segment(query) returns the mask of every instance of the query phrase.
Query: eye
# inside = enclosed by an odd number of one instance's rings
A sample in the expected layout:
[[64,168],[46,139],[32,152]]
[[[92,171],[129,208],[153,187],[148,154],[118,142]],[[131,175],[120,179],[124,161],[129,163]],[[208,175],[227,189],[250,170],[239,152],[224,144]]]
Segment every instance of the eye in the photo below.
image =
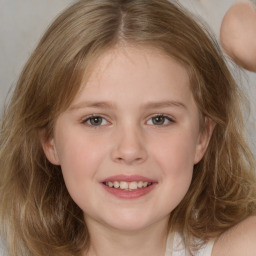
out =
[[91,116],[89,117],[82,121],[84,122],[81,122],[89,126],[100,126],[107,125],[108,123],[108,121],[104,118],[100,116]]
[[174,120],[168,116],[164,115],[157,115],[149,119],[149,122],[148,120],[147,124],[152,125],[161,126],[165,126],[169,124],[174,122]]

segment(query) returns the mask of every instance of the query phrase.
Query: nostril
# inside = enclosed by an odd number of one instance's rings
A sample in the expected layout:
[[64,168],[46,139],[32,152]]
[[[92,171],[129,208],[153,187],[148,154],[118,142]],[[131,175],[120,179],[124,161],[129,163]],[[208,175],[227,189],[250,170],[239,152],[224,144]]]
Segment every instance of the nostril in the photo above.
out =
[[120,163],[125,163],[129,164],[136,163],[141,163],[145,161],[146,157],[136,157],[133,155],[126,155],[122,157],[119,157],[121,156],[115,158],[114,161]]
[[143,143],[142,143],[138,140],[134,138],[128,140],[128,138],[124,138],[126,139],[120,139],[116,145],[112,150],[111,155],[112,160],[119,163],[127,163],[125,164],[139,163],[144,162],[147,157],[147,153],[146,148],[145,148]]

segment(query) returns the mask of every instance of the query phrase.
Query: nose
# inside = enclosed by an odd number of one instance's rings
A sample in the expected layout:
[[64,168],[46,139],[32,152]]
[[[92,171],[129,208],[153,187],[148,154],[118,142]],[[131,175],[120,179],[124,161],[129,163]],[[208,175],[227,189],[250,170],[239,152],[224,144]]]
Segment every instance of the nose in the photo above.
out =
[[128,126],[130,127],[120,128],[117,130],[113,136],[113,144],[111,156],[113,161],[117,163],[120,163],[130,165],[140,164],[144,162],[147,158],[147,153],[145,141],[143,134],[143,133],[138,127],[134,127]]

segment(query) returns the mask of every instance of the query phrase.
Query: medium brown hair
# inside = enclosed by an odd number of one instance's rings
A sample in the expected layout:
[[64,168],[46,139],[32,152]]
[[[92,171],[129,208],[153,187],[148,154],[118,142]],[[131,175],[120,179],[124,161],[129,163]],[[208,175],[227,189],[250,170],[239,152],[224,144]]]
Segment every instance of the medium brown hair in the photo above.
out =
[[[54,121],[71,103],[78,91],[85,73],[89,75],[92,64],[103,52],[121,42],[136,45],[155,47],[161,50],[166,54],[179,60],[189,71],[191,82],[191,89],[203,120],[212,119],[216,125],[205,156],[194,168],[192,183],[186,196],[171,214],[170,221],[170,228],[181,233],[187,245],[191,245],[192,238],[196,237],[204,241],[217,236],[246,217],[255,213],[256,205],[256,194],[253,157],[243,137],[243,120],[241,110],[241,94],[226,65],[218,45],[207,31],[200,27],[192,16],[180,7],[164,0],[82,0],[67,9],[53,23],[43,37],[24,68],[10,102],[2,118],[0,141],[0,208],[2,236],[8,247],[11,256],[27,255],[80,255],[83,250],[89,246],[89,237],[82,211],[73,201],[67,191],[60,168],[49,163],[43,152],[38,134],[43,130],[49,139],[53,134]],[[207,125],[203,121],[202,127],[207,130]]]

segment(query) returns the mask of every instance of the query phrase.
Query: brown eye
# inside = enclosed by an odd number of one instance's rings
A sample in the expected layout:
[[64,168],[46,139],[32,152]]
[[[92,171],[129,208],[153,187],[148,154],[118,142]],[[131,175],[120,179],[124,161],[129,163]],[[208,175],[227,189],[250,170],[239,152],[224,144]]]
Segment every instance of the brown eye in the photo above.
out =
[[92,127],[107,125],[108,123],[108,121],[104,118],[100,116],[91,116],[87,118],[81,123],[87,124],[85,125],[89,126],[93,126]]
[[101,117],[91,117],[90,119],[89,117],[88,123],[89,121],[90,125],[97,126],[101,125],[103,120],[103,118]]
[[163,115],[157,115],[151,118],[150,119],[147,123],[151,125],[162,126],[164,126],[174,122],[173,119],[170,118],[170,117]]
[[157,116],[152,118],[152,123],[155,125],[163,125],[165,123],[166,119],[166,117],[162,116]]

